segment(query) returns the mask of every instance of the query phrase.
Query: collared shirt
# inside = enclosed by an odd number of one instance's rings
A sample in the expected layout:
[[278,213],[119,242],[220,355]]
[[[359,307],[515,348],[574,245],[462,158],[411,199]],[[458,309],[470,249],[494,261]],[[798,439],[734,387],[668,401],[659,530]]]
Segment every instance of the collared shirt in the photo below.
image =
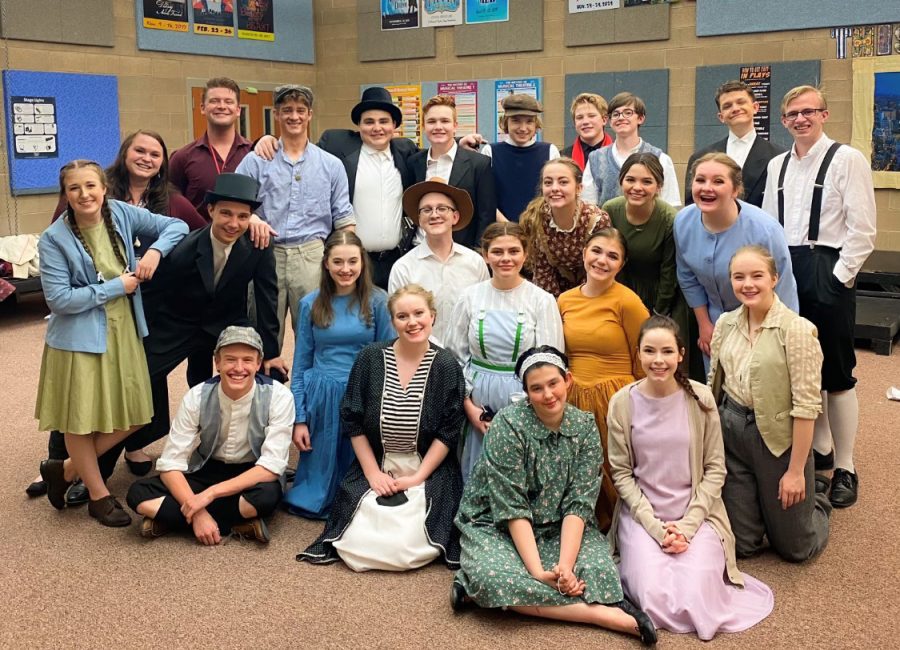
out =
[[395,164],[390,148],[380,151],[363,143],[360,153],[355,182],[353,206],[356,216],[356,232],[368,252],[378,252],[392,250],[399,245],[401,235],[403,186],[400,173]]
[[179,149],[171,155],[169,163],[170,180],[195,207],[204,219],[208,218],[206,206],[206,192],[213,189],[219,173],[234,172],[245,157],[252,149],[252,143],[237,133],[224,162],[215,150],[209,145],[208,134],[204,133],[201,137]]
[[459,147],[455,140],[450,150],[446,153],[441,155],[436,159],[432,158],[433,153],[433,149],[429,148],[426,160],[426,173],[425,180],[429,180],[436,177],[440,178],[449,183],[449,180],[452,168]]
[[[284,473],[288,463],[294,420],[294,402],[292,393],[284,386],[276,382],[273,386],[264,441],[259,459],[255,459],[249,443],[248,430],[250,411],[256,387],[255,383],[248,394],[236,400],[232,400],[225,395],[220,384],[217,388],[220,414],[220,429],[218,441],[210,457],[223,462],[235,464],[253,462],[279,476]],[[200,418],[203,383],[190,389],[184,398],[174,419],[162,453],[156,465],[158,471],[187,471],[192,453],[200,445]]]
[[[790,320],[784,339],[785,356],[790,372],[793,407],[790,413],[791,417],[815,420],[821,408],[820,371],[823,355],[813,327],[813,335],[809,335],[811,324],[804,319],[795,317]],[[744,406],[750,408],[754,406],[750,380],[750,369],[755,349],[750,337],[747,308],[741,305],[735,327],[730,334],[721,341],[718,352],[718,358],[724,372],[724,387],[728,395]],[[779,327],[788,309],[776,295],[772,305],[756,332],[757,336],[767,329]],[[759,363],[774,363],[778,360],[760,359]]]
[[479,254],[464,246],[454,243],[448,261],[442,261],[428,246],[426,240],[395,262],[391,270],[388,288],[388,293],[393,293],[396,289],[411,283],[417,283],[434,294],[437,313],[433,329],[432,340],[442,346],[446,338],[450,316],[459,298],[466,288],[490,278],[487,265]]
[[[870,163],[858,150],[846,145],[838,149],[830,165],[824,180],[818,244],[840,249],[840,257],[833,270],[835,277],[844,284],[851,284],[874,248],[876,232],[876,209]],[[778,219],[778,181],[785,156],[791,155],[784,181],[784,231],[789,246],[808,245],[809,221],[815,179],[822,161],[828,149],[834,141],[823,135],[804,157],[798,157],[795,145],[786,153],[776,156],[770,162],[762,209]]]
[[[680,207],[683,203],[673,161],[666,153],[661,153],[659,158],[664,174],[664,181],[660,193],[660,198],[674,207]],[[590,160],[586,159],[583,177],[582,199],[587,202],[598,203],[598,194],[591,170]],[[613,159],[620,169],[630,155],[639,151],[644,141],[640,138],[638,144],[632,149],[623,154],[619,152],[615,142],[610,146]],[[620,196],[620,191],[615,194]]]
[[333,230],[356,224],[350,200],[346,172],[340,161],[310,141],[298,161],[292,161],[285,154],[282,142],[271,161],[267,161],[251,151],[238,166],[237,172],[251,176],[260,183],[259,196],[262,204],[255,213],[270,225],[279,235],[274,238],[275,244],[292,245],[326,239]]
[[729,130],[729,134],[726,145],[726,154],[734,160],[739,167],[743,168],[750,151],[756,139],[757,135],[755,128],[751,128],[748,133],[741,138]]
[[210,228],[210,237],[212,246],[214,269],[214,283],[218,284],[225,266],[232,250],[234,242],[226,245],[215,238]]

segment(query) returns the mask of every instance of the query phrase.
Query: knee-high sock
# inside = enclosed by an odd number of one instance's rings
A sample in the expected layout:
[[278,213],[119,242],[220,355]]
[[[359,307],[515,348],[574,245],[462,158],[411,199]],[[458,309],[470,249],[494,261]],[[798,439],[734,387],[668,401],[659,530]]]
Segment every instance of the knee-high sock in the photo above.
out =
[[835,461],[835,467],[845,469],[854,473],[853,452],[858,428],[859,408],[857,395],[855,388],[843,392],[830,394],[828,400],[828,415],[834,441]]
[[813,447],[816,452],[822,455],[828,455],[833,449],[832,434],[829,421],[828,394],[826,391],[821,391],[823,412],[815,419]]

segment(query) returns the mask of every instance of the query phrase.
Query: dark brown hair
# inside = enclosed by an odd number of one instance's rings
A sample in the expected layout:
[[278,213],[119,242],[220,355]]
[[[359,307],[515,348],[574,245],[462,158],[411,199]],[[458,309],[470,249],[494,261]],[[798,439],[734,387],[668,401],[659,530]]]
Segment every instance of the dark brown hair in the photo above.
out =
[[528,253],[528,242],[523,229],[519,223],[508,221],[506,222],[496,222],[489,225],[485,230],[482,236],[481,243],[481,247],[482,251],[487,251],[492,241],[503,236],[509,236],[516,237],[521,243],[526,254]]
[[159,171],[150,181],[142,197],[145,207],[152,212],[160,214],[168,214],[170,195],[168,150],[162,136],[156,132],[148,130],[138,130],[126,137],[123,141],[114,162],[105,170],[109,184],[108,191],[110,197],[116,199],[128,202],[130,198],[130,176],[125,163],[126,154],[138,135],[144,135],[157,141],[162,150],[162,159]]
[[720,103],[720,99],[722,95],[733,92],[744,92],[748,94],[752,101],[757,101],[752,88],[747,84],[738,80],[730,80],[720,85],[716,90],[715,99],[717,109],[721,108]]
[[608,109],[610,114],[621,108],[632,106],[636,114],[640,116],[646,116],[646,106],[641,98],[629,92],[621,92],[614,96],[609,102]]
[[224,88],[234,92],[238,103],[240,102],[241,93],[239,85],[232,79],[227,77],[216,77],[208,80],[203,91],[201,99],[201,103],[205,103],[207,95],[207,91],[216,88]]
[[[678,350],[683,354],[685,347],[680,334],[680,330],[678,325],[671,317],[655,314],[643,322],[639,331],[638,346],[640,350],[641,343],[646,333],[651,330],[656,329],[662,329],[670,332],[675,339]],[[690,382],[689,378],[683,374],[679,368],[675,368],[674,378],[684,391],[695,400],[702,411],[707,412],[713,410],[713,407],[705,404],[701,401]]]
[[655,154],[648,152],[643,153],[634,153],[628,156],[624,162],[620,171],[618,179],[620,187],[631,167],[635,165],[643,165],[661,188],[664,181],[664,171],[658,158]]
[[583,249],[587,249],[592,241],[598,238],[604,238],[612,240],[619,244],[622,249],[623,255],[623,266],[628,258],[628,249],[627,242],[623,234],[616,228],[609,226],[595,231],[589,234],[584,244]]
[[343,245],[355,246],[360,250],[361,271],[353,291],[350,306],[357,304],[359,308],[359,318],[367,327],[373,324],[373,316],[370,303],[373,289],[369,266],[369,259],[367,253],[358,237],[354,232],[347,230],[339,230],[332,233],[325,241],[322,262],[319,292],[312,304],[310,315],[313,325],[320,328],[327,328],[333,323],[334,317],[333,299],[336,294],[336,285],[326,266],[332,251],[335,247]]

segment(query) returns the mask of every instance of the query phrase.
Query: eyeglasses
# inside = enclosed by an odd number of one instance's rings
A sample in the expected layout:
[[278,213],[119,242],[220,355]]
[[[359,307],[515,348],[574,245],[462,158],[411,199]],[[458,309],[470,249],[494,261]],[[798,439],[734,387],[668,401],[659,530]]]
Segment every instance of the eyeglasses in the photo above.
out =
[[621,117],[630,118],[636,114],[635,110],[628,108],[630,109],[624,109],[615,111],[609,115],[613,119],[617,119]]
[[810,119],[818,113],[828,110],[824,108],[809,108],[798,111],[791,111],[783,115],[784,119],[789,122],[794,122],[801,114],[806,119]]
[[444,217],[450,215],[456,210],[455,208],[447,205],[439,205],[435,207],[427,206],[419,209],[417,214],[421,217],[429,217],[435,212],[440,216]]

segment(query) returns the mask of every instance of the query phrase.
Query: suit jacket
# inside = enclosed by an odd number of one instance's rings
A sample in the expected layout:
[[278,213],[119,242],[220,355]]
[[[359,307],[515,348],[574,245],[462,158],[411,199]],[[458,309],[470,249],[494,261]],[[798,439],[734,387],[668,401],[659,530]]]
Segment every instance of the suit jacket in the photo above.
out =
[[[345,168],[348,180],[350,201],[353,202],[355,187],[355,182],[362,142],[359,132],[343,129],[329,129],[322,134],[318,142],[318,146],[339,159]],[[413,183],[407,162],[408,158],[420,150],[413,142],[406,138],[395,138],[389,143],[395,166],[400,173],[404,190]]]
[[281,351],[278,342],[279,321],[276,314],[277,284],[272,243],[265,249],[255,249],[247,233],[234,243],[218,284],[214,284],[214,265],[210,231],[211,225],[188,234],[160,265],[145,299],[149,304],[150,334],[145,342],[150,352],[162,354],[182,345],[202,331],[215,338],[229,325],[250,325],[248,317],[248,282],[253,281],[257,323],[256,328],[262,338],[265,360],[277,357]]
[[[473,201],[474,211],[472,220],[467,227],[454,233],[454,240],[459,244],[473,248],[479,246],[481,236],[487,226],[495,221],[497,205],[494,176],[492,172],[490,158],[482,154],[458,147],[451,170],[450,177],[446,179],[449,185],[467,191]],[[428,150],[423,150],[410,157],[409,164],[415,183],[426,180]]]
[[[781,146],[770,142],[761,137],[756,137],[742,169],[744,190],[743,200],[758,207],[762,206],[763,195],[767,178],[767,165],[770,160],[786,150]],[[689,159],[686,173],[685,186],[685,205],[692,204],[690,171],[695,160],[710,152],[726,152],[728,138],[727,137],[694,153]]]

